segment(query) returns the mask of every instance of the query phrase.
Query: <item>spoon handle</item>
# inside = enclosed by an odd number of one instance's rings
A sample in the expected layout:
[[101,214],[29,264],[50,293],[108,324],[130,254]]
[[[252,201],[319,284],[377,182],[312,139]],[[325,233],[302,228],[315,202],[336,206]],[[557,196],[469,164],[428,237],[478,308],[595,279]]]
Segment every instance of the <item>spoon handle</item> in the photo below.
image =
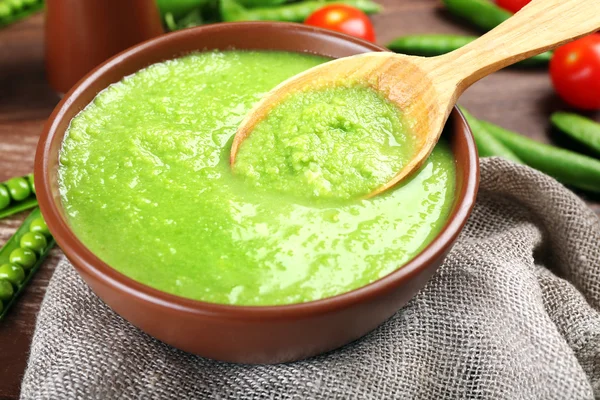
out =
[[443,69],[436,74],[444,81],[458,83],[459,94],[478,80],[502,68],[596,31],[600,29],[600,0],[534,0],[519,12],[494,29],[473,42],[451,53],[437,58],[436,64]]

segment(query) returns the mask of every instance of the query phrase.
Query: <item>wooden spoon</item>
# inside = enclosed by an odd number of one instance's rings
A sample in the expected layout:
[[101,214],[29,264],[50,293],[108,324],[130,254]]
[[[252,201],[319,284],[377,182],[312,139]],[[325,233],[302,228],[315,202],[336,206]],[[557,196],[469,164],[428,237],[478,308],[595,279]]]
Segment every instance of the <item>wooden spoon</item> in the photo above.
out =
[[500,69],[600,29],[600,0],[533,0],[529,5],[490,32],[468,45],[446,55],[430,58],[414,57],[385,52],[374,52],[335,60],[310,69],[285,81],[274,89],[260,101],[242,122],[235,135],[230,154],[230,161],[233,166],[241,143],[249,136],[255,125],[264,119],[272,109],[291,93],[334,86],[343,83],[354,82],[369,86],[382,93],[401,110],[416,138],[417,147],[412,160],[388,182],[366,197],[372,197],[395,185],[425,162],[438,141],[449,114],[460,95],[475,82]]

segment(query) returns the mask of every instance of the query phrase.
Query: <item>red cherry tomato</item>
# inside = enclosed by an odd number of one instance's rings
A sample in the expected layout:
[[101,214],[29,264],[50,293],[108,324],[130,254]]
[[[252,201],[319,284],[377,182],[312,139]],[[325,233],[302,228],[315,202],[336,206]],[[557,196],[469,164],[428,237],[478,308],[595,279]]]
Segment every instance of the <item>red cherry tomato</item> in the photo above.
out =
[[333,4],[321,8],[312,13],[305,21],[305,24],[333,30],[364,39],[375,43],[375,34],[373,26],[367,15],[360,10],[353,7],[341,4]]
[[600,34],[593,34],[560,47],[555,52],[550,64],[550,72],[553,84],[559,95],[568,103],[576,107],[589,110],[600,109]]
[[515,13],[522,9],[524,6],[528,4],[531,0],[497,0],[496,2],[498,6],[504,9],[513,13]]

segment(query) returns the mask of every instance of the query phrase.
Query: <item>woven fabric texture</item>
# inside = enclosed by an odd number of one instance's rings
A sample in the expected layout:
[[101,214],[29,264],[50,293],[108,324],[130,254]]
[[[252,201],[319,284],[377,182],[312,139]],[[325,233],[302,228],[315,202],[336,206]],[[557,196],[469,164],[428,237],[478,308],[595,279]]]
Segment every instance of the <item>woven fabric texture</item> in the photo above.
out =
[[486,159],[482,161],[481,188],[477,205],[460,239],[437,274],[410,303],[374,332],[342,349],[304,361],[281,365],[253,366],[221,363],[181,352],[146,335],[115,314],[92,293],[67,261],[61,262],[53,276],[39,314],[28,366],[22,385],[22,399],[464,399],[600,399],[600,221],[579,198],[552,179],[533,170],[498,159]]

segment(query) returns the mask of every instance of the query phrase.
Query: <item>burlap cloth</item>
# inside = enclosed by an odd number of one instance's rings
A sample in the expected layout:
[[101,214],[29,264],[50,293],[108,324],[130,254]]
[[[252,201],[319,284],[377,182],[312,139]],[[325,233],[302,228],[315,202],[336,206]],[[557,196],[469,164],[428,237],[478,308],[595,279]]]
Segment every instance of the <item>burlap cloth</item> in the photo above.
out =
[[61,262],[51,281],[39,315],[28,367],[22,385],[22,399],[390,399],[587,399],[600,398],[600,222],[579,198],[550,178],[532,170],[497,159],[482,161],[481,188],[477,206],[460,240],[434,278],[406,307],[373,333],[341,349],[306,361],[274,366],[231,365],[186,354],[149,337],[113,313],[86,286],[67,261]]

